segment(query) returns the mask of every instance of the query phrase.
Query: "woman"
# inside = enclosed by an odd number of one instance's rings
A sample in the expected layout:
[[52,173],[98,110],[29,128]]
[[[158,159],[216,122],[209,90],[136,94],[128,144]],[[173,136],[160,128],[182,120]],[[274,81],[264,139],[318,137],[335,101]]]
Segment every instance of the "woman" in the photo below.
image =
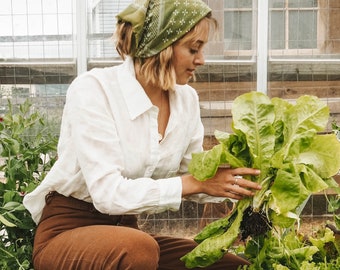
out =
[[[186,83],[192,78],[197,67],[204,64],[203,48],[207,41],[212,20],[210,8],[199,0],[176,1],[170,0],[137,0],[118,15],[117,34],[117,50],[125,60],[122,65],[101,69],[95,69],[80,76],[69,86],[63,115],[58,150],[58,160],[45,179],[34,191],[25,196],[24,203],[38,225],[35,238],[33,257],[35,270],[72,269],[185,269],[184,264],[178,259],[196,247],[195,241],[147,234],[137,228],[136,215],[142,213],[157,213],[168,210],[178,211],[182,198],[205,202],[219,202],[228,198],[237,199],[253,195],[260,187],[242,177],[235,186],[235,175],[258,175],[258,171],[250,168],[220,169],[214,177],[205,182],[199,182],[186,171],[192,152],[201,152],[204,132],[201,121],[197,93]],[[223,259],[207,269],[236,269],[238,265],[247,264],[245,260],[228,253]]]

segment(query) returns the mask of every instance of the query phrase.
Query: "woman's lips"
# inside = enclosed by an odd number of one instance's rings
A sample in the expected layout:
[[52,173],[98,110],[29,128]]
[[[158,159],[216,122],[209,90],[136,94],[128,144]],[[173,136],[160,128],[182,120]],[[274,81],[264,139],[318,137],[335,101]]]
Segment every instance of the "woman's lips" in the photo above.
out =
[[187,69],[187,73],[191,76],[193,76],[195,71],[195,69]]

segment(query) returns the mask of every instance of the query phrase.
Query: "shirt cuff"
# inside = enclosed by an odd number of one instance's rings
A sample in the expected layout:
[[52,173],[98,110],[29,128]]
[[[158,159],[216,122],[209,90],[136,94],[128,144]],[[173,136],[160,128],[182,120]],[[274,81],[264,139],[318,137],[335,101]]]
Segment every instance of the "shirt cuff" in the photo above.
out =
[[185,197],[185,200],[193,201],[201,204],[210,203],[220,203],[225,201],[229,199],[225,197],[218,197],[210,196],[206,194],[202,193],[198,194],[196,194]]

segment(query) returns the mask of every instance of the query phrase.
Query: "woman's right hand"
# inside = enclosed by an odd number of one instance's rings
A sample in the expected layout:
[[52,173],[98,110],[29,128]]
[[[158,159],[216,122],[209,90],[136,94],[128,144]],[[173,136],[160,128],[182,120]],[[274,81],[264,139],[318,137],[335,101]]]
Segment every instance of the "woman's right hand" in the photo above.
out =
[[182,176],[182,195],[183,197],[195,194],[202,193],[217,197],[224,197],[239,200],[245,197],[254,195],[254,191],[261,189],[261,186],[256,183],[243,178],[244,175],[253,175],[255,176],[260,174],[259,170],[251,168],[219,168],[216,174],[211,178],[204,181],[199,181],[195,179],[192,175],[188,175]]

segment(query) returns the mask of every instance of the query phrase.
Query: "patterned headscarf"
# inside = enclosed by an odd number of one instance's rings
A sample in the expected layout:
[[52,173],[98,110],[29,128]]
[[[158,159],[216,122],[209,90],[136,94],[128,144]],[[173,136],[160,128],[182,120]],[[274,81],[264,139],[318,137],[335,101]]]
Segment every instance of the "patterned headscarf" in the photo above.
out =
[[208,14],[211,10],[205,3],[200,0],[135,0],[134,3],[130,4],[127,8],[117,15],[118,21],[129,22],[133,26],[135,53],[134,57],[147,58],[155,55],[163,50],[179,39],[192,29],[198,22]]

